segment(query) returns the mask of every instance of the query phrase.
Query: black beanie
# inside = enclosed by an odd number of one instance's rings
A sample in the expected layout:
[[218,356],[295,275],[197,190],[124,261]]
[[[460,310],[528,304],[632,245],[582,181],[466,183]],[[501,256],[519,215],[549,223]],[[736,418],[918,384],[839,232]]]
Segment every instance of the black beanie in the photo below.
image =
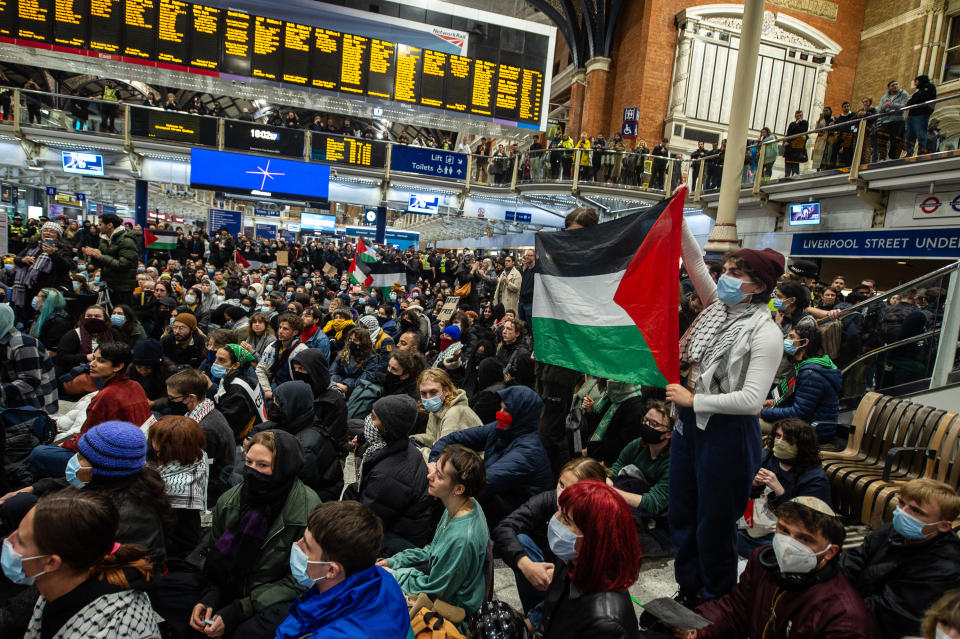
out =
[[390,395],[377,400],[372,407],[384,427],[384,438],[388,441],[396,441],[409,436],[415,426],[418,410],[418,403],[408,395],[403,394],[399,395]]

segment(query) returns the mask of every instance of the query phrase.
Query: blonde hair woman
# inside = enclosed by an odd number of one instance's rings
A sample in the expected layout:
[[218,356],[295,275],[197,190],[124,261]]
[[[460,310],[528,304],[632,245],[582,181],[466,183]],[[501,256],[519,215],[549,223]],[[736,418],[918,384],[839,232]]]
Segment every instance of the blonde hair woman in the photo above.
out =
[[431,368],[422,372],[417,381],[421,408],[429,414],[426,432],[411,436],[422,446],[422,452],[426,460],[433,445],[441,438],[453,432],[482,425],[482,421],[469,406],[466,392],[456,387],[445,371],[437,368]]

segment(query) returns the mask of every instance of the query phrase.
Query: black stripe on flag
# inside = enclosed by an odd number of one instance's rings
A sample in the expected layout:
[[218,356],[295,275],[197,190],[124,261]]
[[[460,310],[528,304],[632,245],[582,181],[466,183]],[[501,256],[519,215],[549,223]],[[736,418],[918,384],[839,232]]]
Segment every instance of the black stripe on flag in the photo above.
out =
[[581,277],[622,271],[627,268],[647,234],[671,200],[666,199],[656,204],[633,214],[588,228],[549,233],[536,233],[536,243],[537,273],[564,277]]

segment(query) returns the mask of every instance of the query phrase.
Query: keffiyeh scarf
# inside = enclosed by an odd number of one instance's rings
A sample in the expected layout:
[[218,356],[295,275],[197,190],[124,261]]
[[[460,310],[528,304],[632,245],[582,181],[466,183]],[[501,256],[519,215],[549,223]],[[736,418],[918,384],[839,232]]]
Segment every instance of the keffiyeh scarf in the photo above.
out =
[[26,301],[26,291],[31,288],[34,287],[41,273],[49,273],[52,269],[53,264],[48,255],[43,251],[41,245],[29,249],[24,257],[34,257],[35,261],[26,268],[20,268],[16,271],[12,294],[12,301],[15,306],[21,307],[25,305]]

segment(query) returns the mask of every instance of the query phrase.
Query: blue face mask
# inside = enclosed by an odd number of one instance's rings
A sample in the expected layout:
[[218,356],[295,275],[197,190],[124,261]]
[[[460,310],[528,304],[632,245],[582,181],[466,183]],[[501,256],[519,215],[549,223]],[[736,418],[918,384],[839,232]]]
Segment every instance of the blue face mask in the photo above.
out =
[[101,278],[98,274],[94,279],[95,282],[98,283],[100,282]]
[[307,569],[309,564],[331,564],[334,562],[310,561],[304,551],[295,543],[291,547],[290,557],[289,561],[292,575],[300,586],[308,589],[314,586],[317,581],[327,579],[327,576],[314,579],[308,576]]
[[339,289],[342,291],[346,290],[347,288],[347,286],[345,285],[340,285]]
[[25,558],[14,550],[12,543],[8,538],[4,538],[3,542],[2,555],[0,555],[0,564],[2,564],[2,570],[8,579],[16,584],[27,585],[33,584],[36,578],[45,573],[45,571],[32,576],[28,576],[24,573],[22,563],[25,560],[41,558],[49,555],[41,555]]
[[267,284],[265,288],[265,289],[267,292],[271,292],[273,289],[274,288],[272,284]]
[[235,325],[235,322],[231,321],[226,321],[224,325],[225,328],[230,329]]
[[39,297],[34,297],[31,302],[31,306],[33,310],[39,310],[40,308],[40,301]]
[[906,539],[915,540],[924,539],[927,535],[924,534],[923,529],[928,524],[918,519],[904,511],[901,507],[897,507],[894,513],[893,520],[893,528]]
[[73,281],[72,283],[74,291],[79,291],[80,285],[81,284],[77,281]]
[[285,298],[287,299],[291,299],[293,296],[293,292],[291,291],[287,291],[285,294]]
[[87,483],[77,477],[78,471],[82,468],[79,461],[79,456],[75,454],[68,462],[65,469],[65,479],[73,486],[79,488],[83,488]]
[[397,294],[395,293],[390,293],[390,295],[389,296],[391,301],[396,301],[397,299]]
[[579,537],[564,526],[556,517],[551,517],[548,527],[548,543],[551,550],[561,560],[569,562],[577,557],[578,553],[575,547],[576,541]]
[[211,376],[218,378],[222,378],[226,376],[228,372],[226,367],[218,364],[213,364],[210,368]]
[[172,327],[174,324],[175,318],[173,317],[171,317],[169,323],[170,326]]
[[15,265],[9,263],[4,265],[5,271],[6,269],[9,273],[15,270]]
[[778,298],[774,298],[772,301],[772,305],[775,310],[782,310],[784,306],[784,300]]
[[795,355],[798,350],[798,348],[791,339],[784,339],[784,345],[783,347],[786,354],[791,356]]
[[421,402],[425,410],[431,413],[437,412],[441,408],[443,404],[443,398],[439,395],[434,397],[426,399],[421,399]]
[[720,277],[717,284],[718,289],[717,293],[720,300],[728,306],[733,306],[743,301],[748,296],[740,290],[743,281],[723,273]]

